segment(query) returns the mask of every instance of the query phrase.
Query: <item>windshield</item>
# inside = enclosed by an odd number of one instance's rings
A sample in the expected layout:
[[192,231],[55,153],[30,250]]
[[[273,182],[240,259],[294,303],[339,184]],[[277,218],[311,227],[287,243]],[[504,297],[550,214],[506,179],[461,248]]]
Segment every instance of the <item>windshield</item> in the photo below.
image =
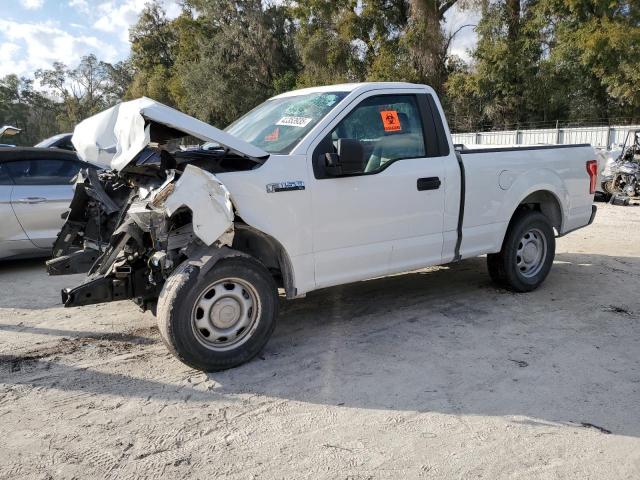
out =
[[[225,131],[230,134],[270,153],[279,154],[288,154],[301,139],[345,97],[348,92],[319,92],[315,93],[271,99],[258,106],[227,127]],[[204,146],[204,148],[211,147],[211,143]]]

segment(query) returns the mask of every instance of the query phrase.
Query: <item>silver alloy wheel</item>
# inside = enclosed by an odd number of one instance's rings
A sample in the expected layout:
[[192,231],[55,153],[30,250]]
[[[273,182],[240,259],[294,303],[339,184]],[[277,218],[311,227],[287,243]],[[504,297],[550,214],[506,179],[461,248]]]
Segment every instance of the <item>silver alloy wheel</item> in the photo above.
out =
[[523,276],[529,278],[533,277],[539,273],[543,266],[547,255],[547,245],[546,236],[538,229],[534,228],[527,231],[519,241],[516,253],[516,264],[518,269]]
[[195,336],[202,345],[212,350],[225,351],[235,348],[247,341],[259,323],[261,306],[257,290],[249,283],[236,277],[218,280],[205,288],[196,301],[192,314],[192,325]]

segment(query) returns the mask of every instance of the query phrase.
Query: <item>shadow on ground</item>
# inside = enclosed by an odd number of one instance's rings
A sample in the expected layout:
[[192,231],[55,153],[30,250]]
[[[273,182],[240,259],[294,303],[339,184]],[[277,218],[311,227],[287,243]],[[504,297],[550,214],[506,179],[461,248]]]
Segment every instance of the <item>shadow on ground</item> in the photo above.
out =
[[[412,273],[314,292],[304,299],[283,303],[278,328],[260,358],[233,370],[208,375],[221,387],[214,392],[203,392],[162,383],[161,379],[147,380],[53,364],[57,372],[82,379],[83,389],[101,394],[212,402],[224,395],[242,393],[259,394],[302,402],[359,408],[475,415],[516,415],[546,421],[596,425],[617,434],[640,436],[640,358],[640,304],[637,293],[640,276],[640,258],[581,254],[558,254],[552,273],[542,288],[529,294],[513,294],[490,284],[482,259],[472,259],[436,271]],[[36,378],[7,374],[0,381],[9,384],[27,384],[73,390],[80,383]],[[182,366],[176,361],[168,367],[178,371]],[[165,355],[154,350],[148,357]]]
[[551,421],[595,424],[619,434],[640,435],[640,315],[640,301],[636,290],[640,279],[640,259],[580,254],[558,254],[551,276],[540,290],[529,294],[516,294],[495,288],[489,281],[482,259],[473,259],[434,272],[408,274],[314,292],[305,299],[284,304],[277,332],[260,359],[237,369],[210,375],[229,392],[249,392],[313,403],[375,409],[390,409],[477,415],[521,415]]
[[[13,308],[35,310],[57,307],[62,307],[62,302],[60,292],[63,288],[78,285],[87,277],[83,274],[64,276],[47,276],[45,265],[46,258],[35,258],[18,260],[0,261],[0,308]],[[46,283],[41,282],[46,277]]]

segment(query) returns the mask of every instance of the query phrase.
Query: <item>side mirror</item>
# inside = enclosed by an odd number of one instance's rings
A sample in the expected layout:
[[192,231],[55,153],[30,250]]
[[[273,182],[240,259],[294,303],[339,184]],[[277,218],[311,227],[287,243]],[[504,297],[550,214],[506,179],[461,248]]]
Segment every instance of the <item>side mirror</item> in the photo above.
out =
[[330,176],[337,176],[362,173],[364,169],[364,151],[362,145],[358,140],[352,139],[339,139],[337,147],[338,153],[329,153],[325,154],[325,172]]

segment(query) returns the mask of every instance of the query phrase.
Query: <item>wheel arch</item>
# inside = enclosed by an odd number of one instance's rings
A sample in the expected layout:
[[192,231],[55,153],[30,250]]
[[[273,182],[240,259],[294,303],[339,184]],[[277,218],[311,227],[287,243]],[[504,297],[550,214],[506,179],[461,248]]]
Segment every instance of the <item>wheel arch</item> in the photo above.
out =
[[533,210],[541,212],[549,221],[552,227],[556,231],[556,235],[561,235],[563,231],[563,226],[565,219],[565,213],[563,210],[562,203],[556,189],[549,185],[536,188],[532,188],[527,191],[517,203],[511,205],[508,216],[504,216],[509,220],[504,225],[497,242],[495,246],[495,252],[499,251],[502,247],[504,240],[509,229],[520,212],[528,210]]
[[244,222],[241,218],[236,217],[234,224],[234,237],[232,247],[233,249],[251,256],[260,261],[273,275],[278,285],[284,288],[287,298],[295,298],[297,294],[295,286],[295,280],[293,266],[291,261],[287,252],[281,243],[273,237]]
[[552,226],[556,230],[558,234],[562,231],[563,216],[563,212],[561,204],[557,196],[551,190],[541,189],[531,193],[521,200],[511,216],[511,221],[518,211],[526,208],[539,211],[547,218]]

